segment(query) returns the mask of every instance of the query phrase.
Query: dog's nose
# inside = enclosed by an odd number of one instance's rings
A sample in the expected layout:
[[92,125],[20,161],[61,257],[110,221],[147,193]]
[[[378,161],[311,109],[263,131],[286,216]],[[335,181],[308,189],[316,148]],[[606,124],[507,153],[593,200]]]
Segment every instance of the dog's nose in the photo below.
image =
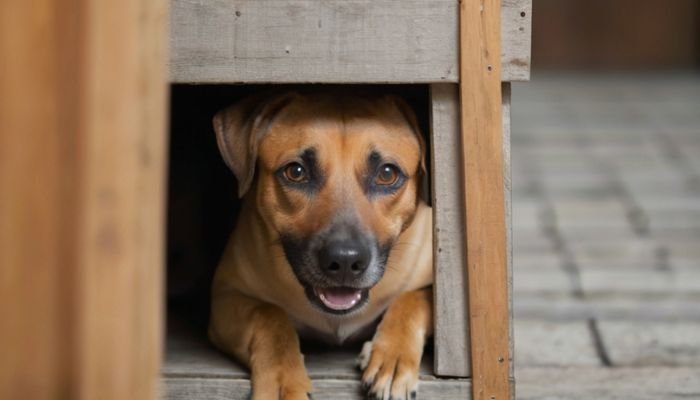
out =
[[368,249],[355,241],[333,241],[322,248],[319,253],[319,260],[321,268],[325,274],[341,281],[349,281],[362,275],[369,265],[370,254]]

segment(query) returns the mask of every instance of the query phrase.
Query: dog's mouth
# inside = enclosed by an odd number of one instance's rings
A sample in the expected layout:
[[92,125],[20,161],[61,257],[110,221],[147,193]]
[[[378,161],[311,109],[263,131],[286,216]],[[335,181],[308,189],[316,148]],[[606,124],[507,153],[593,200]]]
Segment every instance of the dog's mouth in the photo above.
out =
[[369,289],[362,289],[346,287],[331,287],[329,288],[314,288],[307,291],[307,295],[312,302],[324,311],[335,314],[346,314],[354,311],[360,308],[367,303],[369,295]]

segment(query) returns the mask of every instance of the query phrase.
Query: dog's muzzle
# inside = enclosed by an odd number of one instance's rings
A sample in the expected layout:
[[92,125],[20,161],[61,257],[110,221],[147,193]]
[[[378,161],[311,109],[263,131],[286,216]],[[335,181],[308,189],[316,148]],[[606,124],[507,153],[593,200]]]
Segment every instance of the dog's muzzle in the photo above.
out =
[[376,285],[383,275],[389,249],[388,246],[380,246],[371,234],[363,232],[353,224],[332,224],[325,230],[304,240],[295,240],[288,236],[282,236],[282,243],[288,260],[296,276],[304,288],[309,301],[323,311],[334,314],[347,314],[357,310],[367,303],[369,296],[369,289]]
[[347,285],[353,285],[358,281],[362,281],[362,276],[370,264],[372,255],[370,249],[358,240],[344,239],[346,240],[334,240],[329,242],[318,251],[318,265],[324,275],[332,282],[336,282],[338,286],[325,288],[314,288],[314,292],[325,306],[336,311],[344,311],[354,308],[363,298],[363,289],[354,288]]

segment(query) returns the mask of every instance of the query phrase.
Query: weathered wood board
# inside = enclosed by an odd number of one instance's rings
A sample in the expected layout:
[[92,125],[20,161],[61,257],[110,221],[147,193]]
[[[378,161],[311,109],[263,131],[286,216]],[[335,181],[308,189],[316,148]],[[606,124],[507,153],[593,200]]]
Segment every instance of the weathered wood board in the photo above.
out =
[[[464,264],[465,256],[465,229],[463,211],[463,190],[460,171],[461,157],[459,150],[459,97],[457,84],[433,84],[431,88],[432,169],[431,174],[433,185],[432,195],[434,219],[436,226],[434,233],[435,287],[435,374],[445,376],[470,376],[469,343],[469,322],[466,318],[468,307],[467,295],[464,290],[467,286],[466,268]],[[502,100],[505,209],[508,245],[509,285],[509,299],[512,285],[511,261],[510,204],[511,183],[510,178],[510,84],[504,83]],[[512,331],[511,334],[511,355],[512,353]]]
[[[196,399],[219,400],[250,400],[250,381],[246,379],[240,379],[209,377],[188,377],[176,378],[166,377],[162,380],[165,387],[164,400],[189,400]],[[366,398],[363,394],[359,380],[348,380],[328,378],[312,379],[314,389],[313,394],[313,400],[362,400]],[[471,386],[468,380],[422,380],[419,385],[420,398],[440,400],[471,400]]]
[[[427,83],[458,82],[458,0],[406,1],[333,0],[171,0],[171,81],[177,83]],[[504,0],[502,8],[502,47],[503,81],[528,80],[530,70],[531,0]]]
[[466,317],[468,308],[466,293],[467,281],[465,262],[465,227],[463,223],[463,191],[460,172],[461,157],[459,153],[459,97],[457,84],[433,84],[431,88],[431,147],[432,155],[431,176],[433,184],[432,198],[434,226],[434,299],[435,303],[434,324],[435,371],[438,375],[455,376],[470,376],[469,343],[469,322]]
[[[249,399],[250,391],[250,384],[248,371],[227,356],[213,348],[202,332],[198,332],[185,324],[171,322],[168,330],[166,358],[162,373],[165,400],[216,399],[228,400]],[[314,349],[304,349],[306,366],[314,386],[313,399],[356,400],[364,399],[360,385],[361,374],[356,366],[356,357],[359,352],[359,348],[322,350]],[[432,375],[432,357],[428,350],[421,365],[419,390],[420,398],[444,400],[463,400],[471,398],[471,385],[469,379],[438,379]]]
[[[515,353],[514,342],[513,303],[513,244],[512,221],[512,184],[511,161],[511,83],[502,83],[502,100],[503,104],[502,111],[503,126],[502,130],[503,138],[503,165],[506,231],[507,243],[507,280],[508,312],[510,324],[509,335],[509,353],[511,357],[509,376],[511,380],[514,380],[514,362],[513,358]],[[513,396],[516,392],[512,390]]]
[[[512,184],[511,161],[511,83],[502,83],[502,100],[503,104],[502,111],[503,126],[502,130],[503,140],[503,164],[505,211],[506,232],[507,244],[507,284],[508,306],[508,314],[510,323],[509,336],[509,353],[511,358],[509,376],[511,380],[514,380],[514,353],[515,355],[514,340],[513,307],[513,243],[512,220]],[[515,394],[514,389],[511,394]]]

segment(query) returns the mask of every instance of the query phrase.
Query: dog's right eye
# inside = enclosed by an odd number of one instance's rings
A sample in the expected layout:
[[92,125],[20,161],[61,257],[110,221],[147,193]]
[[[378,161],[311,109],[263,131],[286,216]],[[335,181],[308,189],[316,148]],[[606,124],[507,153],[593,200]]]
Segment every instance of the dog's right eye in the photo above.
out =
[[308,180],[306,169],[301,164],[296,162],[292,162],[285,167],[284,171],[284,175],[287,180],[294,183],[300,183],[304,182]]

